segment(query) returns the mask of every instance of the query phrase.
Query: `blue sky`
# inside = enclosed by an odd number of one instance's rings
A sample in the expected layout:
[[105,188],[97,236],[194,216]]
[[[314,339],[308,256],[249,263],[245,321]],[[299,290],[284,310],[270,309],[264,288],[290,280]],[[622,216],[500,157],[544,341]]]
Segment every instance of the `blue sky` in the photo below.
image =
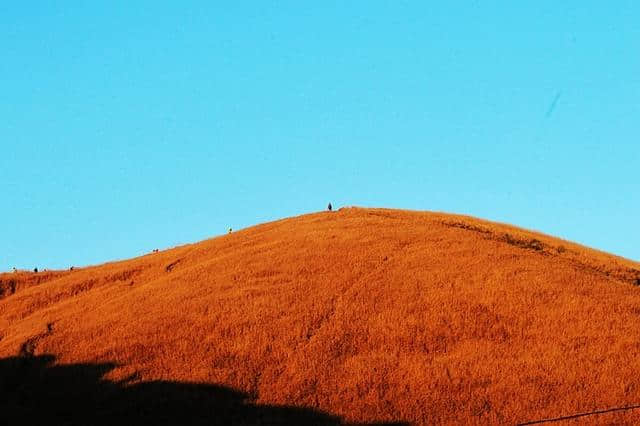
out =
[[463,213],[539,230],[633,259],[640,260],[640,229],[636,223],[640,206],[640,2],[560,1],[515,2],[478,0],[461,2],[390,1],[254,2],[4,2],[0,7],[0,178],[3,200],[0,204],[0,268],[63,268],[140,255],[151,250],[195,241],[254,224],[326,208],[326,204],[376,206]]

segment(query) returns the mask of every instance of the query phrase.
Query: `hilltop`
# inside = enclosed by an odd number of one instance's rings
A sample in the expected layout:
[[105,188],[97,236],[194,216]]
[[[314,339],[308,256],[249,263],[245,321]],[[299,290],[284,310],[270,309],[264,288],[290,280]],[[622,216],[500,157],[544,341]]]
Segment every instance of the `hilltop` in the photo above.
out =
[[[159,424],[264,423],[272,422],[301,423],[380,422],[510,424],[639,405],[640,393],[640,264],[539,233],[465,216],[383,209],[345,208],[338,211],[310,214],[255,226],[234,233],[124,261],[66,271],[0,273],[0,409],[18,425],[48,419],[48,424],[110,424],[118,421]],[[640,409],[626,409],[578,418],[587,423],[639,423]]]

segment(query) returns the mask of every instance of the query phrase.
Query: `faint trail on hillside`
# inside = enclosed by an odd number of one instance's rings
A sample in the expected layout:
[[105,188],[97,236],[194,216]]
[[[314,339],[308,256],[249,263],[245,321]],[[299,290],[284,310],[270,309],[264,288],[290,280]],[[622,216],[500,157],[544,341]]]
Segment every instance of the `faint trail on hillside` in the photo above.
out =
[[504,243],[517,247],[534,251],[546,256],[553,256],[564,261],[568,262],[578,268],[622,282],[638,286],[640,286],[640,270],[623,265],[618,265],[618,270],[607,270],[597,265],[591,265],[586,263],[575,257],[566,254],[577,254],[563,246],[555,246],[542,241],[538,239],[513,235],[508,233],[495,232],[482,226],[460,221],[445,221],[438,222],[444,226],[462,229],[467,231],[480,233],[488,240]]
[[554,418],[544,419],[531,421],[523,423],[519,423],[518,426],[523,426],[537,424],[556,422],[575,419],[577,418],[614,412],[620,411],[624,411],[636,409],[640,409],[640,405],[635,405],[633,406],[619,407],[602,410],[594,411],[565,416]]
[[[353,282],[348,285],[338,294],[331,299],[331,307],[327,310],[318,323],[313,326],[307,331],[306,340],[307,345],[328,323],[330,323],[343,302],[344,297],[352,290],[362,283],[368,283],[370,278],[374,276],[388,266],[388,261],[394,256],[391,254],[385,256],[382,260],[371,269],[364,273],[354,278]],[[405,249],[406,245],[402,245],[395,250]]]
[[165,271],[167,272],[171,272],[176,265],[182,261],[182,258],[180,258],[169,264],[165,266]]

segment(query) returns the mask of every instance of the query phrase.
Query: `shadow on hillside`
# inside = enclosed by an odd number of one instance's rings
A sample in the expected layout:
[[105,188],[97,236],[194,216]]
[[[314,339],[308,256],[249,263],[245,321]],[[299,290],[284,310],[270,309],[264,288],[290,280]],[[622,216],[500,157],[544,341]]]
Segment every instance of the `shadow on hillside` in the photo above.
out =
[[104,375],[114,368],[115,364],[88,364],[54,365],[52,356],[16,357],[0,359],[0,417],[8,420],[7,425],[145,425],[228,425],[312,424],[333,425],[342,423],[339,417],[309,409],[292,407],[259,405],[252,403],[248,395],[222,386],[161,381],[132,384],[113,382],[101,379]]

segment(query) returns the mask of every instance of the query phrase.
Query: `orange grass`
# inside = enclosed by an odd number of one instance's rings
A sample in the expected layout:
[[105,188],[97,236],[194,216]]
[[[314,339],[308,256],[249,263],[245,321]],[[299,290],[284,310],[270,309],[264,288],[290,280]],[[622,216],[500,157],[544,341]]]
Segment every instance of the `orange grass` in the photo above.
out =
[[[44,275],[30,273],[0,274],[0,287],[15,289],[3,292],[0,301],[0,357],[54,355],[57,365],[77,363],[116,364],[102,379],[116,381],[134,377],[134,383],[169,381],[220,385],[253,395],[256,403],[312,408],[352,422],[405,421],[419,424],[450,423],[509,424],[640,404],[640,264],[541,234],[463,216],[381,209],[344,208],[337,212],[311,214],[260,225],[227,235],[125,261]],[[581,423],[640,423],[640,410],[626,410],[579,418]]]

